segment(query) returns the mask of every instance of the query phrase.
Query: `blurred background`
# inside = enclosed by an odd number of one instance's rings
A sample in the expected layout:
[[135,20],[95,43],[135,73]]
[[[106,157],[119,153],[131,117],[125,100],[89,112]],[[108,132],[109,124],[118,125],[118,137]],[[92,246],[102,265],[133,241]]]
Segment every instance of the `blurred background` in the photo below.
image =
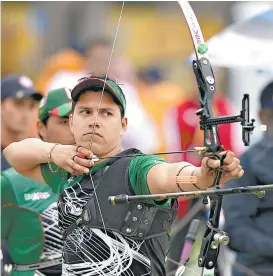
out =
[[[80,71],[83,66],[88,43],[98,38],[105,38],[113,43],[121,8],[122,2],[94,1],[82,2],[78,1],[46,2],[40,1],[18,2],[1,2],[1,77],[11,73],[19,73],[29,76],[34,82],[38,90],[45,94],[50,87],[50,83],[56,72],[64,70],[75,71]],[[130,73],[125,69],[135,83],[143,97],[152,95],[153,92],[143,93],[143,85],[147,83],[147,77],[152,78],[151,83],[167,81],[179,90],[181,100],[191,95],[196,89],[196,84],[188,58],[193,53],[193,46],[186,23],[179,5],[174,1],[129,1],[125,3],[116,41],[114,52],[123,56],[122,66],[130,67]],[[251,2],[195,1],[191,3],[197,17],[206,40],[217,34],[226,27],[233,23],[244,19],[272,6],[270,2],[256,1]],[[247,68],[240,69],[228,69],[224,67],[214,67],[217,83],[217,92],[226,95],[238,112],[241,104],[237,97],[245,93],[251,93],[251,104],[254,116],[257,109],[256,102],[259,90],[267,81],[270,77],[267,73]],[[232,140],[233,145],[240,150],[242,145],[237,136],[237,131]],[[223,47],[222,52],[228,53],[229,49]],[[258,137],[259,133],[253,135]],[[171,97],[171,93],[166,93]]]
[[[29,1],[27,2],[1,2],[1,78],[11,74],[22,74],[31,78],[37,90],[44,95],[51,89],[66,86],[72,88],[79,78],[96,71],[101,64],[108,64],[113,43],[115,42],[113,63],[108,74],[122,83],[129,83],[133,90],[132,98],[137,100],[154,127],[153,140],[148,146],[142,137],[139,147],[146,152],[152,152],[168,150],[189,149],[204,142],[194,112],[198,107],[198,91],[191,65],[191,56],[193,52],[193,45],[185,19],[177,1],[131,1],[125,2],[116,39],[115,35],[121,11],[122,2],[94,1],[48,1]],[[260,91],[272,77],[273,72],[261,62],[255,49],[248,55],[253,64],[249,67],[246,61],[240,62],[235,51],[239,42],[231,39],[230,43],[235,46],[235,50],[227,43],[217,47],[217,50],[233,64],[217,63],[217,58],[211,60],[216,79],[216,88],[214,111],[216,115],[240,114],[241,98],[244,93],[249,93],[251,101],[251,116],[257,119]],[[257,14],[273,9],[273,2],[259,1],[244,2],[224,1],[196,1],[190,2],[200,24],[205,40],[216,37],[227,27],[244,22]],[[241,154],[245,149],[241,140],[241,128],[237,126],[221,126],[219,130],[225,147]],[[200,160],[198,156],[186,155],[164,156],[170,162],[184,160],[198,165]],[[239,34],[246,35],[250,38],[262,33],[263,28],[252,34],[251,24],[247,24],[239,30]],[[194,203],[185,201],[179,211],[178,219],[182,219]],[[36,137],[36,113],[27,136]],[[262,135],[260,131],[255,131],[252,136],[253,144]],[[273,21],[273,13],[265,18],[268,27]],[[241,46],[246,53],[251,48],[247,41]],[[137,136],[144,136],[147,130],[143,129]],[[188,275],[197,275],[195,266],[194,272],[187,271]],[[268,42],[273,36],[266,30]],[[228,268],[222,275],[229,275]],[[203,209],[200,216],[205,217]],[[175,251],[171,257],[175,258]],[[272,55],[272,51],[267,54]]]

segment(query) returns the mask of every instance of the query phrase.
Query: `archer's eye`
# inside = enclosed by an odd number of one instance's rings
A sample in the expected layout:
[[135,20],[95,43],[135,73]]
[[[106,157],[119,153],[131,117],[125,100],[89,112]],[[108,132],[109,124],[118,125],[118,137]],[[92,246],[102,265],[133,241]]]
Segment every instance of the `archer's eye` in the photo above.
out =
[[90,110],[82,110],[80,113],[84,115],[90,115],[91,114]]
[[102,111],[101,114],[102,116],[107,117],[111,116],[114,114],[110,112],[105,110],[106,111]]

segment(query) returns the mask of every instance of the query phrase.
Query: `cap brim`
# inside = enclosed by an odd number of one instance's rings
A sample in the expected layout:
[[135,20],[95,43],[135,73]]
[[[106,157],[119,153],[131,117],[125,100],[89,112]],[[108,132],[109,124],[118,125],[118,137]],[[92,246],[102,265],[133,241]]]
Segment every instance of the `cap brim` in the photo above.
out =
[[36,92],[30,96],[36,101],[40,101],[43,97],[43,95],[37,92]]
[[104,87],[104,91],[105,90],[111,93],[118,102],[120,102],[120,100],[111,86],[107,84],[104,80],[96,78],[89,78],[85,80],[84,80],[78,84],[74,87],[71,93],[71,96],[73,101],[77,101],[81,93],[89,89],[89,88],[96,87],[96,88],[101,87],[102,91]]
[[32,100],[39,101],[43,98],[43,95],[39,93],[38,92],[31,89],[24,89],[23,92],[24,93],[22,98],[26,98],[30,97],[34,99]]
[[50,115],[55,115],[61,117],[63,117],[69,115],[70,112],[71,114],[72,108],[72,102],[67,102],[69,103],[66,103],[50,111],[49,112]]

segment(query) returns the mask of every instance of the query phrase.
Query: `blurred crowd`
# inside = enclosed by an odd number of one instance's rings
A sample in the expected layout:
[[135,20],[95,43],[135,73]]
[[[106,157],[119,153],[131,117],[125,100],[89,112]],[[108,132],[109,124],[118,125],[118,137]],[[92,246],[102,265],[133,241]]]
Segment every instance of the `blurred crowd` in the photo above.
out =
[[[187,91],[181,85],[167,79],[165,73],[160,66],[153,65],[137,70],[127,57],[113,50],[112,41],[102,37],[89,41],[82,52],[78,51],[73,48],[62,49],[49,57],[45,62],[42,69],[33,80],[28,76],[13,72],[1,78],[1,172],[5,171],[9,166],[2,153],[3,149],[11,143],[30,137],[39,137],[37,129],[38,107],[42,98],[50,91],[64,87],[73,88],[79,79],[90,74],[106,74],[118,81],[124,91],[128,105],[127,111],[128,123],[128,128],[123,137],[123,149],[134,147],[139,149],[146,153],[165,152],[191,149],[196,146],[203,145],[203,133],[199,128],[199,121],[195,113],[200,107],[198,89],[194,79],[191,91]],[[223,222],[221,226],[229,235],[231,241],[229,247],[221,251],[217,272],[219,276],[248,276],[252,275],[273,276],[273,192],[269,192],[263,199],[258,199],[255,195],[231,196],[224,199],[222,218]],[[233,141],[242,137],[235,137],[231,125],[222,125],[218,127],[220,140],[226,150],[230,150],[241,156],[241,162],[246,174],[242,178],[227,183],[226,187],[250,186],[272,184],[273,180],[272,164],[273,156],[273,81],[260,91],[260,109],[259,120],[268,127],[260,141],[244,152],[240,152],[233,146]],[[181,222],[189,212],[200,201],[185,199],[179,199],[179,209],[174,226],[176,234],[172,238],[169,254],[170,258],[178,262],[189,225],[188,221],[181,227]],[[220,91],[216,91],[213,103],[213,111],[215,116],[225,116],[234,113],[234,109],[228,96]],[[170,162],[186,161],[198,166],[200,165],[200,155],[192,153],[161,155]],[[8,253],[8,229],[2,237],[2,251],[5,264],[15,263]],[[191,218],[199,218],[205,224],[209,207],[202,204]],[[177,268],[177,264],[166,261],[168,275]],[[188,271],[186,275],[194,275]]]

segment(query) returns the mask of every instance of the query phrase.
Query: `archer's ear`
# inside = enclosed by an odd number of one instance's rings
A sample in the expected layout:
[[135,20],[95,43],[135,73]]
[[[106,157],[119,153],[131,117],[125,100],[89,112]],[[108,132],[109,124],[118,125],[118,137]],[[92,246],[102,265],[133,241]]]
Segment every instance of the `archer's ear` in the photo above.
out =
[[120,136],[124,136],[123,135],[125,132],[127,128],[128,124],[128,118],[124,117],[123,119],[122,117],[121,125],[122,123],[122,127],[121,131]]

